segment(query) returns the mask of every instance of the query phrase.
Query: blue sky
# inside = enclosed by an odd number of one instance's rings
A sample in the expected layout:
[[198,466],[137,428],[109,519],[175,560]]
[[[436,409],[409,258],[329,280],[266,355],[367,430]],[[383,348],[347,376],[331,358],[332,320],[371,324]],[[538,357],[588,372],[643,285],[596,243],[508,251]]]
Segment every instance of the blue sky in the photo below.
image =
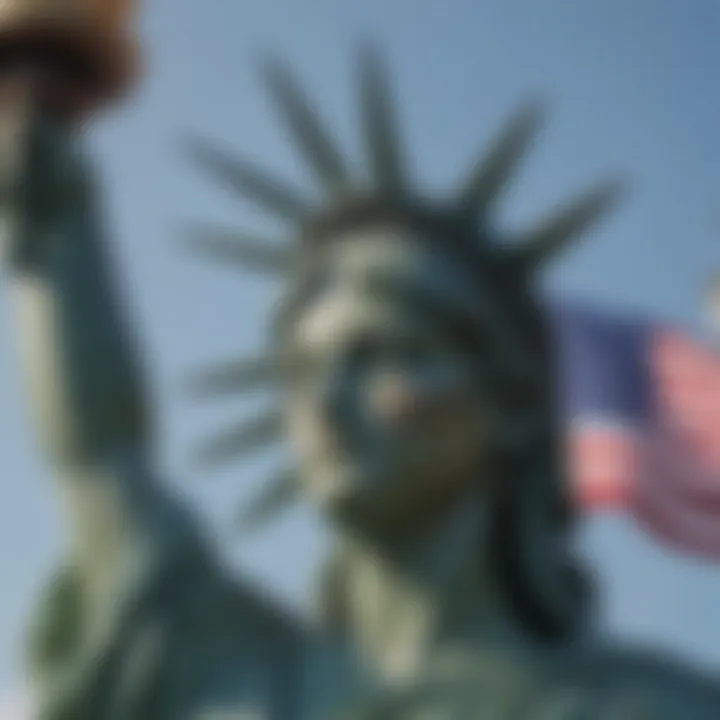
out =
[[[229,542],[226,529],[233,504],[253,488],[263,460],[208,477],[191,463],[191,443],[241,409],[237,407],[199,408],[182,392],[182,379],[199,364],[254,348],[261,339],[262,315],[273,297],[272,289],[253,278],[187,260],[174,242],[183,221],[206,218],[249,228],[273,228],[266,220],[196,176],[183,160],[175,141],[188,131],[199,131],[230,142],[247,154],[301,183],[307,181],[256,80],[255,61],[266,49],[286,57],[304,79],[354,158],[358,158],[351,72],[355,41],[368,36],[384,48],[396,75],[410,157],[422,182],[430,189],[451,188],[504,117],[531,94],[551,101],[548,127],[501,208],[500,221],[509,229],[522,226],[585,184],[619,171],[631,180],[632,194],[619,212],[572,252],[547,278],[552,289],[698,327],[701,316],[700,284],[720,263],[720,5],[714,0],[404,0],[220,0],[200,4],[192,0],[157,0],[142,10],[146,76],[135,98],[96,127],[92,141],[106,181],[115,247],[126,296],[145,344],[158,410],[160,448],[168,480],[196,500],[204,517],[217,528],[231,560],[296,602],[308,599],[308,575],[324,543],[314,519],[299,513],[256,539]],[[606,517],[589,521],[581,539],[606,588],[603,611],[607,624],[621,634],[653,638],[714,666],[720,665],[720,569],[670,553],[624,518]],[[22,400],[5,295],[0,332],[0,452],[4,489],[0,512],[0,688],[17,686],[22,629],[39,582],[63,553],[63,532],[47,472],[38,457]]]

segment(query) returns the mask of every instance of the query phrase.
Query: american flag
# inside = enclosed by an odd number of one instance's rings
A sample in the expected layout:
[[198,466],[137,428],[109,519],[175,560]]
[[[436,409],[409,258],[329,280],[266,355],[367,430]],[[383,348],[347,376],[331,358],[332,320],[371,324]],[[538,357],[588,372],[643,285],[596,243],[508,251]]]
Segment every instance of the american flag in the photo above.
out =
[[557,329],[563,401],[569,424],[567,443],[569,470],[579,503],[588,510],[616,510],[628,512],[662,542],[673,544],[674,548],[705,558],[720,560],[720,353],[677,329],[576,305],[565,304],[553,308]]

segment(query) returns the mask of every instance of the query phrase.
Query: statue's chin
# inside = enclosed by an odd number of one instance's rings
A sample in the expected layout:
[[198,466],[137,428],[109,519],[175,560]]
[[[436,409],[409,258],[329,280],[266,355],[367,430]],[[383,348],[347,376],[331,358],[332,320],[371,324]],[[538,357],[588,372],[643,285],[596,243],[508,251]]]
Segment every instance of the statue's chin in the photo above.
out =
[[389,468],[365,463],[353,464],[343,463],[324,468],[322,472],[315,471],[312,476],[311,485],[308,489],[316,506],[322,509],[324,515],[344,525],[373,525],[401,515],[408,499],[403,487],[394,481],[395,476],[389,472],[381,472]]
[[309,490],[313,500],[326,511],[333,513],[343,513],[372,503],[374,498],[379,495],[377,474],[363,463],[348,463],[344,462],[326,466],[312,473]]

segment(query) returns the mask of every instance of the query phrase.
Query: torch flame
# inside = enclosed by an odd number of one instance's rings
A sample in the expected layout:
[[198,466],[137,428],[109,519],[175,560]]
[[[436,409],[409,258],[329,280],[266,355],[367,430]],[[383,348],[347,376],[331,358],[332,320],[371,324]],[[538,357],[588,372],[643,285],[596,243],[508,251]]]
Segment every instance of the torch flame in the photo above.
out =
[[134,0],[0,0],[0,43],[22,41],[26,38],[47,38],[47,42],[62,43],[70,53],[83,56],[102,79],[102,91],[98,92],[95,104],[100,105],[110,98],[125,94],[136,78],[138,66],[138,45],[135,32],[135,24],[137,7]]

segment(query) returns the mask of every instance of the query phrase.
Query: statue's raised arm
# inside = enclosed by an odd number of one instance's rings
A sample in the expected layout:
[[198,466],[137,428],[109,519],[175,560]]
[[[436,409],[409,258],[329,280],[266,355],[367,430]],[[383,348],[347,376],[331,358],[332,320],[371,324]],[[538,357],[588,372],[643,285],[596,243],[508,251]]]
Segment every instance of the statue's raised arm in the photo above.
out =
[[151,476],[147,414],[138,357],[116,296],[117,287],[107,257],[98,210],[98,188],[78,147],[80,138],[61,123],[41,115],[28,123],[23,160],[18,167],[15,192],[9,192],[4,210],[7,221],[5,248],[21,357],[33,419],[43,450],[56,478],[73,539],[73,563],[83,576],[83,583],[92,593],[115,592],[122,572],[130,572],[140,556],[148,560],[162,544],[161,538],[178,532],[177,518],[171,518],[171,505]]
[[[293,627],[279,613],[228,581],[213,562],[190,515],[158,479],[140,355],[122,304],[102,220],[100,187],[82,150],[82,132],[71,122],[37,104],[20,102],[36,81],[28,73],[4,84],[0,154],[3,162],[3,249],[32,419],[59,493],[71,540],[67,567],[54,580],[37,623],[32,653],[33,674],[44,718],[65,718],[146,717],[181,717],[229,692],[232,700],[249,692],[244,679],[248,654],[253,657],[254,670],[275,668],[274,649],[288,640]],[[160,705],[148,710],[150,688]],[[232,671],[233,683],[220,680]]]
[[147,416],[138,357],[117,299],[115,278],[107,261],[98,209],[97,186],[78,148],[78,137],[61,123],[40,115],[28,124],[25,153],[15,192],[9,193],[4,210],[8,225],[5,247],[21,357],[34,422],[43,450],[57,477],[72,531],[77,562],[95,577],[115,571],[117,544],[143,521],[155,527],[158,520],[140,512],[139,508],[164,502],[154,484],[139,476],[148,472],[150,465]]

